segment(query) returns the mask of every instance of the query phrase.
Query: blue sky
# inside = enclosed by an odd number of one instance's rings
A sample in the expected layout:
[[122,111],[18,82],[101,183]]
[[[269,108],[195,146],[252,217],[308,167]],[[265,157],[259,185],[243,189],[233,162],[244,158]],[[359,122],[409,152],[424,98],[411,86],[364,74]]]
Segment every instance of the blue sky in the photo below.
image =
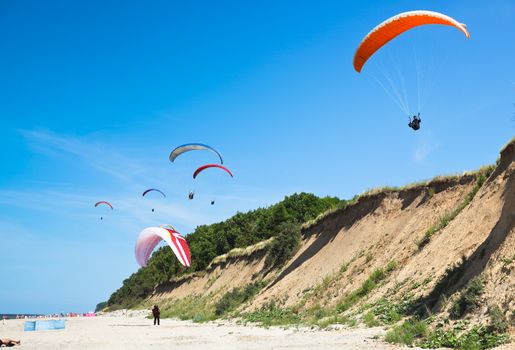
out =
[[[286,195],[300,191],[348,198],[370,188],[386,185],[401,185],[442,174],[457,173],[494,162],[502,145],[514,135],[515,69],[515,5],[512,0],[474,1],[258,1],[145,1],[0,1],[0,156],[0,279],[0,313],[88,311],[105,299],[137,268],[133,253],[135,238],[144,227],[172,223],[181,233],[189,233],[198,225],[220,221],[236,213],[275,203]],[[397,13],[418,8],[443,12],[467,24],[472,36],[469,41],[455,28],[434,26],[416,29],[395,41],[371,59],[359,75],[352,68],[352,56],[363,36],[379,22]],[[405,83],[411,113],[419,112],[417,80],[421,73],[435,76],[422,111],[422,129],[416,133],[407,128],[407,117],[373,79],[384,74]],[[185,154],[172,165],[167,156],[175,146],[188,142],[204,142],[220,150],[236,178],[215,171],[203,174],[194,182],[190,176],[197,166],[217,160],[208,151]],[[166,192],[168,198],[141,198],[141,191],[154,186]],[[92,207],[96,200],[111,200],[116,210]],[[185,199],[190,188],[198,191],[195,201]]]

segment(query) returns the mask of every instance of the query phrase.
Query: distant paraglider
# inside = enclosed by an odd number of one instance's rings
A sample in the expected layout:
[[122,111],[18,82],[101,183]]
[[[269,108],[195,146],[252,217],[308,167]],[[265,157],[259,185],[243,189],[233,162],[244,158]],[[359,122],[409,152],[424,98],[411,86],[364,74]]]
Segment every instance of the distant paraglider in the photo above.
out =
[[[152,188],[150,189],[148,189],[143,192],[142,195],[144,197],[150,192],[155,192],[159,193],[164,197],[166,197],[165,192],[164,194],[161,190]],[[153,207],[152,210],[153,213],[155,211]]]
[[194,191],[190,191],[188,194],[188,198],[189,200],[193,200],[194,198],[195,193]]
[[100,201],[94,204],[96,205],[93,206],[97,207],[102,204],[105,205],[106,205],[112,209],[112,210],[114,209],[112,205],[109,202],[105,201]]
[[208,150],[214,153],[219,157],[221,165],[222,163],[223,165],[223,159],[220,153],[212,147],[211,146],[199,143],[189,143],[176,147],[170,154],[169,159],[172,163],[179,156],[184,153],[189,151],[198,150]]
[[172,228],[164,227],[150,227],[143,230],[140,234],[136,242],[135,249],[135,254],[138,264],[143,267],[147,265],[148,260],[152,252],[160,241],[164,240],[172,250],[179,261],[183,266],[188,267],[191,265],[191,260],[189,247],[184,237]]
[[165,192],[164,194],[161,190],[157,189],[148,189],[144,191],[142,195],[143,197],[147,195],[150,192],[154,191],[159,193],[164,197],[166,197]]
[[[109,202],[105,201],[100,201],[96,203],[95,203],[94,207],[98,207],[100,205],[104,205],[110,207],[112,211],[114,209],[112,205]],[[99,218],[102,220],[103,220],[103,217]]]
[[218,168],[223,170],[228,173],[231,177],[234,177],[232,173],[229,169],[224,166],[216,164],[208,164],[200,167],[194,172],[193,176],[194,180],[198,175],[199,174],[205,170],[211,168]]
[[[234,177],[232,173],[229,169],[224,166],[216,164],[208,164],[198,168],[193,174],[193,178],[195,179],[200,173],[207,169],[212,168],[218,168],[223,170],[232,177]],[[210,202],[212,206],[213,205],[215,204],[215,201],[213,200]],[[193,198],[190,191],[190,199],[194,199]]]

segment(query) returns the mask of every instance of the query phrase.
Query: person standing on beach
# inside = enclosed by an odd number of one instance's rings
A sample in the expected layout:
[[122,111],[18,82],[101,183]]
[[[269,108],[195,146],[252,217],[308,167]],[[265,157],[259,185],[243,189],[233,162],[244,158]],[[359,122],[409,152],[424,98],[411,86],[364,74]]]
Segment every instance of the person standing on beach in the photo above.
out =
[[157,325],[160,325],[160,311],[158,306],[156,305],[155,304],[152,310],[153,315],[154,319],[154,326],[155,326],[157,322]]

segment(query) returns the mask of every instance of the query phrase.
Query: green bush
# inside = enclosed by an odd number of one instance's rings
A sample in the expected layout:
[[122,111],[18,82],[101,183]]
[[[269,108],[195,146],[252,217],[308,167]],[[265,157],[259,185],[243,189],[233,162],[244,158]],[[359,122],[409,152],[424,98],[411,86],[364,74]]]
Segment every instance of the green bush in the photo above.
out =
[[242,315],[243,320],[247,322],[253,322],[258,323],[264,326],[284,325],[297,324],[301,323],[302,319],[298,314],[294,313],[292,309],[288,308],[282,309],[272,302],[264,306],[260,309],[253,312],[247,313]]
[[450,310],[450,317],[453,319],[458,319],[462,317],[467,313],[473,310],[479,306],[480,298],[484,291],[484,287],[485,283],[483,278],[480,276],[478,276],[469,281],[465,289],[461,294],[459,298],[452,306]]
[[103,301],[105,302],[98,303],[95,308],[95,312],[97,312],[101,311],[105,308],[107,307],[107,301]]
[[446,330],[439,328],[429,333],[426,339],[423,340],[418,344],[425,348],[437,348],[444,347],[455,348],[458,343],[459,333],[455,330]]
[[210,302],[209,297],[201,297],[196,295],[192,295],[172,302],[161,307],[161,318],[177,318],[183,320],[192,320],[195,322],[207,322],[216,319],[216,316],[214,312],[214,308]]
[[489,307],[488,312],[490,319],[490,323],[488,327],[488,330],[493,333],[504,333],[508,330],[509,326],[509,322],[504,316],[502,311],[499,306],[495,305]]
[[463,276],[465,272],[467,259],[466,256],[462,256],[461,261],[447,268],[444,275],[440,278],[428,296],[421,297],[413,304],[413,308],[409,312],[419,317],[426,317],[430,311],[438,301],[450,295],[454,290],[455,286]]
[[219,317],[225,314],[234,310],[244,303],[250,300],[264,287],[265,283],[261,281],[259,282],[255,282],[239,288],[235,288],[229,292],[223,295],[223,296],[215,305],[215,314]]
[[407,314],[412,307],[413,301],[409,299],[396,303],[383,298],[374,304],[372,311],[378,320],[382,324],[393,324],[401,320],[402,316]]
[[213,320],[209,316],[204,313],[198,313],[193,316],[192,321],[195,323],[202,323],[207,322]]
[[268,248],[268,252],[265,261],[265,268],[269,269],[282,267],[295,253],[299,246],[301,238],[301,232],[300,225],[295,223],[288,222],[281,224],[278,228],[279,232],[278,234]]
[[429,334],[426,339],[420,341],[417,345],[426,348],[439,348],[443,347],[454,348],[462,350],[478,350],[487,349],[501,345],[507,342],[509,339],[508,335],[489,332],[485,327],[475,327],[470,330],[463,332],[459,329],[454,328],[449,330],[445,330],[441,328],[435,330]]
[[371,312],[367,312],[363,317],[363,321],[367,327],[375,327],[380,325],[380,323],[376,320],[375,315]]
[[336,309],[339,313],[346,311],[371,291],[396,268],[397,264],[396,262],[392,260],[387,265],[383,270],[383,268],[379,268],[373,271],[371,274],[359,288],[353,292],[347,295],[337,304]]
[[486,349],[496,347],[505,343],[509,340],[509,336],[506,334],[500,334],[492,333],[483,327],[474,327],[473,329],[467,332],[460,337],[457,344],[456,348],[464,350],[481,349],[479,350]]
[[389,331],[387,333],[384,340],[390,343],[402,344],[410,346],[414,344],[415,340],[420,339],[426,336],[428,331],[427,329],[427,325],[425,322],[412,319],[408,319],[400,325],[395,326]]

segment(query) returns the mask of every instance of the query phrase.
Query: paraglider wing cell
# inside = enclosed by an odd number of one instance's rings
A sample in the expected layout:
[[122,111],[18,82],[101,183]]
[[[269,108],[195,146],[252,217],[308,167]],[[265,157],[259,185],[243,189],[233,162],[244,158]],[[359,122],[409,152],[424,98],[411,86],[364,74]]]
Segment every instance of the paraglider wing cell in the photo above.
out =
[[359,73],[366,62],[374,53],[391,40],[403,33],[416,27],[424,25],[435,24],[446,25],[455,27],[461,31],[470,39],[470,35],[465,24],[461,23],[446,15],[437,12],[429,11],[410,11],[399,14],[388,19],[380,24],[367,34],[360,44],[355,54],[353,63],[355,70]]
[[180,234],[174,230],[166,229],[169,233],[170,241],[172,243],[167,242],[172,249],[179,260],[183,266],[189,267],[191,264],[191,259],[189,247],[184,237]]
[[208,164],[198,168],[194,173],[193,176],[194,180],[196,178],[198,174],[207,169],[212,168],[219,168],[225,171],[232,177],[233,177],[233,175],[231,171],[225,167],[221,165],[215,164]]
[[169,160],[172,162],[180,155],[186,152],[194,150],[208,150],[215,153],[219,158],[220,159],[220,163],[223,164],[223,160],[221,154],[216,150],[212,147],[208,145],[197,143],[188,143],[190,144],[185,144],[177,147],[170,153]]
[[176,229],[170,224],[164,224],[159,227],[161,228],[172,229],[170,230],[176,231]]
[[164,238],[159,235],[160,234],[156,234],[152,228],[147,228],[141,232],[137,240],[135,249],[135,253],[136,259],[139,265],[143,267],[147,265],[147,262],[150,255],[159,242]]
[[144,196],[150,192],[154,191],[159,193],[164,197],[166,197],[165,192],[164,194],[161,190],[157,189],[148,189],[143,192],[142,196]]
[[162,227],[150,227],[143,230],[138,237],[135,248],[135,254],[138,264],[143,267],[147,265],[148,260],[153,250],[161,240],[164,240],[172,250],[179,261],[184,266],[189,267],[191,263],[190,250],[184,237],[174,230]]
[[114,209],[113,207],[109,202],[105,201],[100,201],[94,204],[96,205],[93,206],[97,207],[102,204],[105,205],[106,205],[112,209]]

